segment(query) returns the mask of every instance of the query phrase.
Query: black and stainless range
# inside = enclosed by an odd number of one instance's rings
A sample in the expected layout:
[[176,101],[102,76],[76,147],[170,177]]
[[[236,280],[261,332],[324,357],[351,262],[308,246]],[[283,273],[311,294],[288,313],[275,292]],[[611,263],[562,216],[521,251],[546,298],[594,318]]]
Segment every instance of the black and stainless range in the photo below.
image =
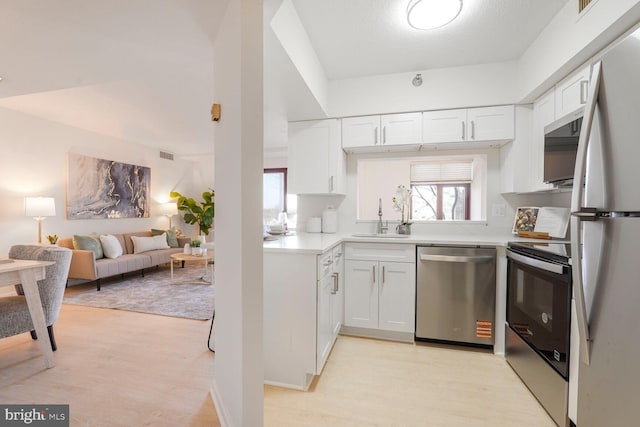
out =
[[524,243],[510,243],[507,252],[508,265],[507,294],[506,359],[511,366],[559,426],[567,426],[569,361],[572,289],[570,253],[570,245],[561,243],[534,244]]

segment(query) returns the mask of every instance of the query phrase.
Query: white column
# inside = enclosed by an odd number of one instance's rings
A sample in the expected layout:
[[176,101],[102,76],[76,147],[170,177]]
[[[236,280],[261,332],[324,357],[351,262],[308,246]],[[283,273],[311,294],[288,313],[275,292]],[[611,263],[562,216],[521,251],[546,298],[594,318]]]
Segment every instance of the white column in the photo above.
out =
[[215,126],[216,259],[215,284],[216,288],[215,365],[212,394],[222,426],[263,426],[263,375],[262,208],[263,117],[263,71],[262,0],[230,0],[214,46],[214,94],[212,102],[221,103],[221,119]]

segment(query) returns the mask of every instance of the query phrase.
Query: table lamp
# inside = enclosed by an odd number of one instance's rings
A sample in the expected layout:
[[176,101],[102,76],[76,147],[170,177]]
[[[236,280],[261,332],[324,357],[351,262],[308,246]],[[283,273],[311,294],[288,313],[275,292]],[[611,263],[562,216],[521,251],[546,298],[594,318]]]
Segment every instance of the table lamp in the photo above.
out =
[[25,216],[32,217],[38,222],[38,244],[42,243],[41,232],[41,227],[42,221],[47,217],[51,217],[56,215],[55,204],[55,199],[51,197],[25,197]]
[[161,210],[164,216],[165,214],[169,219],[169,229],[172,229],[172,216],[177,215],[178,211],[177,206],[175,202],[168,202],[160,205]]

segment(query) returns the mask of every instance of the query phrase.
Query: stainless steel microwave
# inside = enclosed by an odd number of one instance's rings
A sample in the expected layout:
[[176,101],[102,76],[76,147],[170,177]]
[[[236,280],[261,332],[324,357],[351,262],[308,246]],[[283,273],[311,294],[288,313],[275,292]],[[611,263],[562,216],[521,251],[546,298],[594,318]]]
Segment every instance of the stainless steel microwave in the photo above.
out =
[[584,109],[581,108],[571,113],[570,113],[548,125],[544,129],[545,134],[544,141],[544,169],[543,178],[545,183],[553,184],[559,187],[571,186],[573,182],[574,172],[578,145],[582,124]]

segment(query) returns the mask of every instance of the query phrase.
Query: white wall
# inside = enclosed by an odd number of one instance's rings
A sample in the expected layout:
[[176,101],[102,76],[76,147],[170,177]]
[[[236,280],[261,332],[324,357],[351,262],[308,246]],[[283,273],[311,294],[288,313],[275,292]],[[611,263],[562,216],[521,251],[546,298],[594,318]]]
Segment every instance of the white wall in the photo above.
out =
[[212,393],[222,426],[261,426],[263,422],[263,367],[262,214],[263,124],[263,80],[255,76],[263,76],[263,9],[261,0],[230,0],[222,25],[214,45],[214,99],[223,105],[224,117],[215,127],[215,181],[221,184],[216,188],[216,298],[215,341],[216,353]]
[[[75,234],[95,232],[100,233],[134,231],[168,227],[168,217],[160,215],[157,204],[169,201],[169,192],[175,190],[188,194],[201,194],[208,186],[213,186],[213,182],[200,182],[194,185],[193,170],[196,163],[178,159],[171,161],[160,159],[158,150],[68,126],[35,118],[24,114],[0,108],[0,146],[4,147],[6,152],[0,160],[0,197],[4,203],[0,213],[0,254],[7,254],[12,244],[36,243],[37,237],[37,226],[34,220],[24,216],[24,197],[38,195],[55,197],[57,217],[47,218],[43,223],[43,240],[47,234],[56,234],[61,237],[69,237]],[[151,167],[151,218],[133,219],[67,220],[65,211],[66,195],[66,156],[69,151],[99,158]],[[177,215],[172,223],[187,234],[198,233],[192,226],[185,225]]]
[[587,10],[579,16],[577,12],[577,1],[572,0],[568,2],[552,20],[521,57],[518,64],[519,92],[518,100],[530,102],[539,96],[555,83],[570,73],[640,20],[640,0],[594,0]]
[[284,0],[279,9],[271,21],[270,25],[279,41],[320,106],[326,111],[328,103],[328,82],[322,65],[316,53],[304,27],[291,0]]
[[372,114],[443,109],[506,104],[513,104],[517,93],[517,62],[505,62],[488,64],[421,71],[424,84],[419,87],[414,87],[411,82],[416,73],[402,73],[329,81],[329,112],[331,117],[337,117]]

